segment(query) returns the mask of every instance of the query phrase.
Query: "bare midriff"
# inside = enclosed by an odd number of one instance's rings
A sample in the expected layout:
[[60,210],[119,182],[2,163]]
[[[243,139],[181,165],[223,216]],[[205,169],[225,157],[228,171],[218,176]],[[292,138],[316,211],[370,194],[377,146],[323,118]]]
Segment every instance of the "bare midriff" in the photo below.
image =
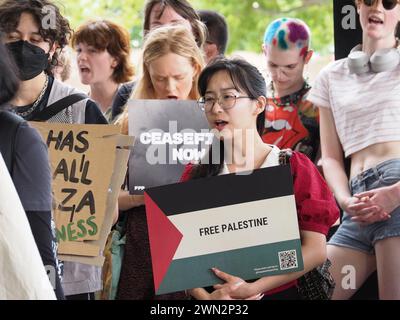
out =
[[351,156],[351,173],[350,171],[351,179],[357,175],[386,161],[394,159],[400,159],[400,141],[396,141],[394,142],[388,142],[376,144],[370,146],[357,152]]

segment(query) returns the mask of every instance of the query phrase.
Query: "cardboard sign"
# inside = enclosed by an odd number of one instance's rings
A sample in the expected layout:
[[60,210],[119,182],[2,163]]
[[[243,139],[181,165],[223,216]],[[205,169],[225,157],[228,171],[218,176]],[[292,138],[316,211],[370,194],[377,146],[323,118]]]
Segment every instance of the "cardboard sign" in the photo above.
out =
[[184,183],[149,189],[145,191],[145,198],[155,289],[157,294],[161,294],[194,288],[214,285],[221,282],[209,269],[216,267],[223,271],[247,280],[301,270],[303,269],[300,238],[291,172],[289,166],[276,166],[255,171],[249,175],[238,175],[232,174],[204,179],[198,179]]
[[107,237],[111,229],[113,217],[119,191],[124,179],[129,150],[117,149],[117,147],[124,147],[132,145],[133,139],[119,134],[120,127],[112,125],[84,125],[32,122],[31,125],[38,129],[49,149],[49,154],[54,182],[53,189],[56,202],[55,215],[57,239],[59,243],[58,252],[61,260],[101,265],[104,259],[100,253],[104,248]]
[[199,160],[206,154],[213,141],[213,135],[210,131],[208,123],[204,113],[198,106],[196,101],[154,100],[132,100],[128,101],[129,109],[129,134],[136,137],[135,146],[130,158],[129,173],[129,189],[131,194],[142,194],[146,188],[165,185],[178,182],[187,163]]
[[50,281],[48,277],[33,236],[28,220],[1,154],[0,155],[0,256],[1,260],[0,275],[0,300],[8,300],[12,299],[31,300],[41,299],[46,300],[55,300],[56,298]]

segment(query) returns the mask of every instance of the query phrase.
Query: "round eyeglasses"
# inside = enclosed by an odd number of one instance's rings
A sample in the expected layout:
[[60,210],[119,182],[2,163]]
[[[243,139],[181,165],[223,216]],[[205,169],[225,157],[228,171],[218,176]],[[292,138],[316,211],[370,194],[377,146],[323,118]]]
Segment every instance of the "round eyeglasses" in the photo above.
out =
[[230,94],[225,94],[215,98],[210,96],[206,96],[200,97],[198,101],[197,101],[199,106],[203,111],[207,113],[211,112],[216,102],[218,102],[219,106],[224,110],[227,110],[233,108],[236,104],[237,99],[254,99],[254,98],[247,96],[241,96]]

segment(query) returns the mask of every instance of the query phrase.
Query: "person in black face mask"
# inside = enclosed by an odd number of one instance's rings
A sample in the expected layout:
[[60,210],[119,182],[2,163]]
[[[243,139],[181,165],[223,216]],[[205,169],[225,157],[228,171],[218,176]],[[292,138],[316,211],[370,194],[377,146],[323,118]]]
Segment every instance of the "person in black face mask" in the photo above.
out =
[[46,53],[43,49],[24,40],[18,40],[20,41],[11,42],[6,45],[8,49],[12,55],[18,67],[21,80],[25,81],[30,80],[36,77],[46,69],[49,63],[50,53]]
[[68,38],[71,34],[71,30],[67,21],[63,19],[57,9],[56,24],[57,28],[48,28],[44,29],[41,22],[45,17],[38,5],[50,5],[50,3],[37,1],[3,1],[0,6],[0,31],[5,32],[5,38],[6,46],[10,54],[13,58],[17,67],[19,76],[22,81],[20,89],[11,104],[15,109],[17,114],[28,120],[35,119],[35,115],[39,113],[46,105],[46,98],[50,91],[53,82],[51,76],[52,67],[56,63],[59,51],[68,43]]
[[[58,55],[67,44],[72,32],[68,22],[61,14],[58,7],[49,0],[1,0],[0,5],[0,31],[5,33],[5,43],[18,68],[21,81],[20,87],[16,95],[7,107],[25,119],[30,121],[34,120],[60,123],[95,124],[108,124],[95,102],[89,99],[87,95],[53,78],[52,71],[57,64]],[[94,298],[94,292],[101,290],[101,268],[84,264],[64,262],[63,287],[66,299],[89,299]]]
[[[5,163],[23,207],[29,224],[28,230],[24,225],[18,224],[18,228],[14,228],[9,235],[15,234],[18,241],[8,250],[4,242],[0,239],[1,262],[0,273],[1,282],[0,299],[54,299],[54,295],[59,299],[64,299],[60,276],[55,278],[54,293],[51,292],[51,282],[45,283],[36,281],[43,278],[43,269],[57,268],[57,257],[53,251],[54,241],[51,228],[52,220],[52,193],[51,189],[52,181],[47,148],[38,132],[25,121],[3,108],[16,94],[20,85],[20,81],[17,76],[17,70],[1,40],[2,34],[0,34],[0,154]],[[22,261],[27,261],[33,257],[32,264],[29,260],[30,274],[26,274]],[[0,235],[9,230],[5,222],[0,222]],[[34,242],[24,237],[23,233],[32,231]],[[18,212],[9,212],[11,220],[18,219]],[[1,181],[0,186],[0,193],[4,192],[7,182]],[[36,244],[40,255],[38,260],[35,252],[30,256]],[[7,212],[2,212],[3,217],[7,217]],[[20,256],[21,260],[14,258]],[[32,166],[35,170],[29,170]]]
[[[70,105],[61,102],[61,108],[54,108],[62,111],[56,112],[43,111],[48,107],[53,108],[55,103],[65,97],[78,93],[74,88],[70,88],[54,79],[52,72],[58,62],[58,57],[63,48],[67,45],[72,32],[68,22],[61,14],[58,8],[49,0],[22,0],[18,1],[6,0],[0,3],[0,31],[5,32],[5,44],[17,67],[19,76],[22,81],[20,88],[15,97],[10,103],[17,114],[27,120],[74,123],[106,124],[107,122],[95,103],[86,96],[77,97]],[[84,112],[77,112],[78,108]]]

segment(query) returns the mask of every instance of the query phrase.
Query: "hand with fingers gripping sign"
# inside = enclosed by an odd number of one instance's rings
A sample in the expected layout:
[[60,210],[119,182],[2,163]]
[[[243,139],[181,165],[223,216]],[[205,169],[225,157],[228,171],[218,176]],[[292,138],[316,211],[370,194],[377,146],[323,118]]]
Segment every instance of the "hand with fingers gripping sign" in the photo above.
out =
[[265,294],[255,292],[251,284],[238,277],[229,274],[217,269],[218,268],[212,268],[212,270],[216,276],[226,282],[222,284],[218,284],[214,286],[215,291],[210,295],[221,296],[228,298],[224,300],[260,300]]

